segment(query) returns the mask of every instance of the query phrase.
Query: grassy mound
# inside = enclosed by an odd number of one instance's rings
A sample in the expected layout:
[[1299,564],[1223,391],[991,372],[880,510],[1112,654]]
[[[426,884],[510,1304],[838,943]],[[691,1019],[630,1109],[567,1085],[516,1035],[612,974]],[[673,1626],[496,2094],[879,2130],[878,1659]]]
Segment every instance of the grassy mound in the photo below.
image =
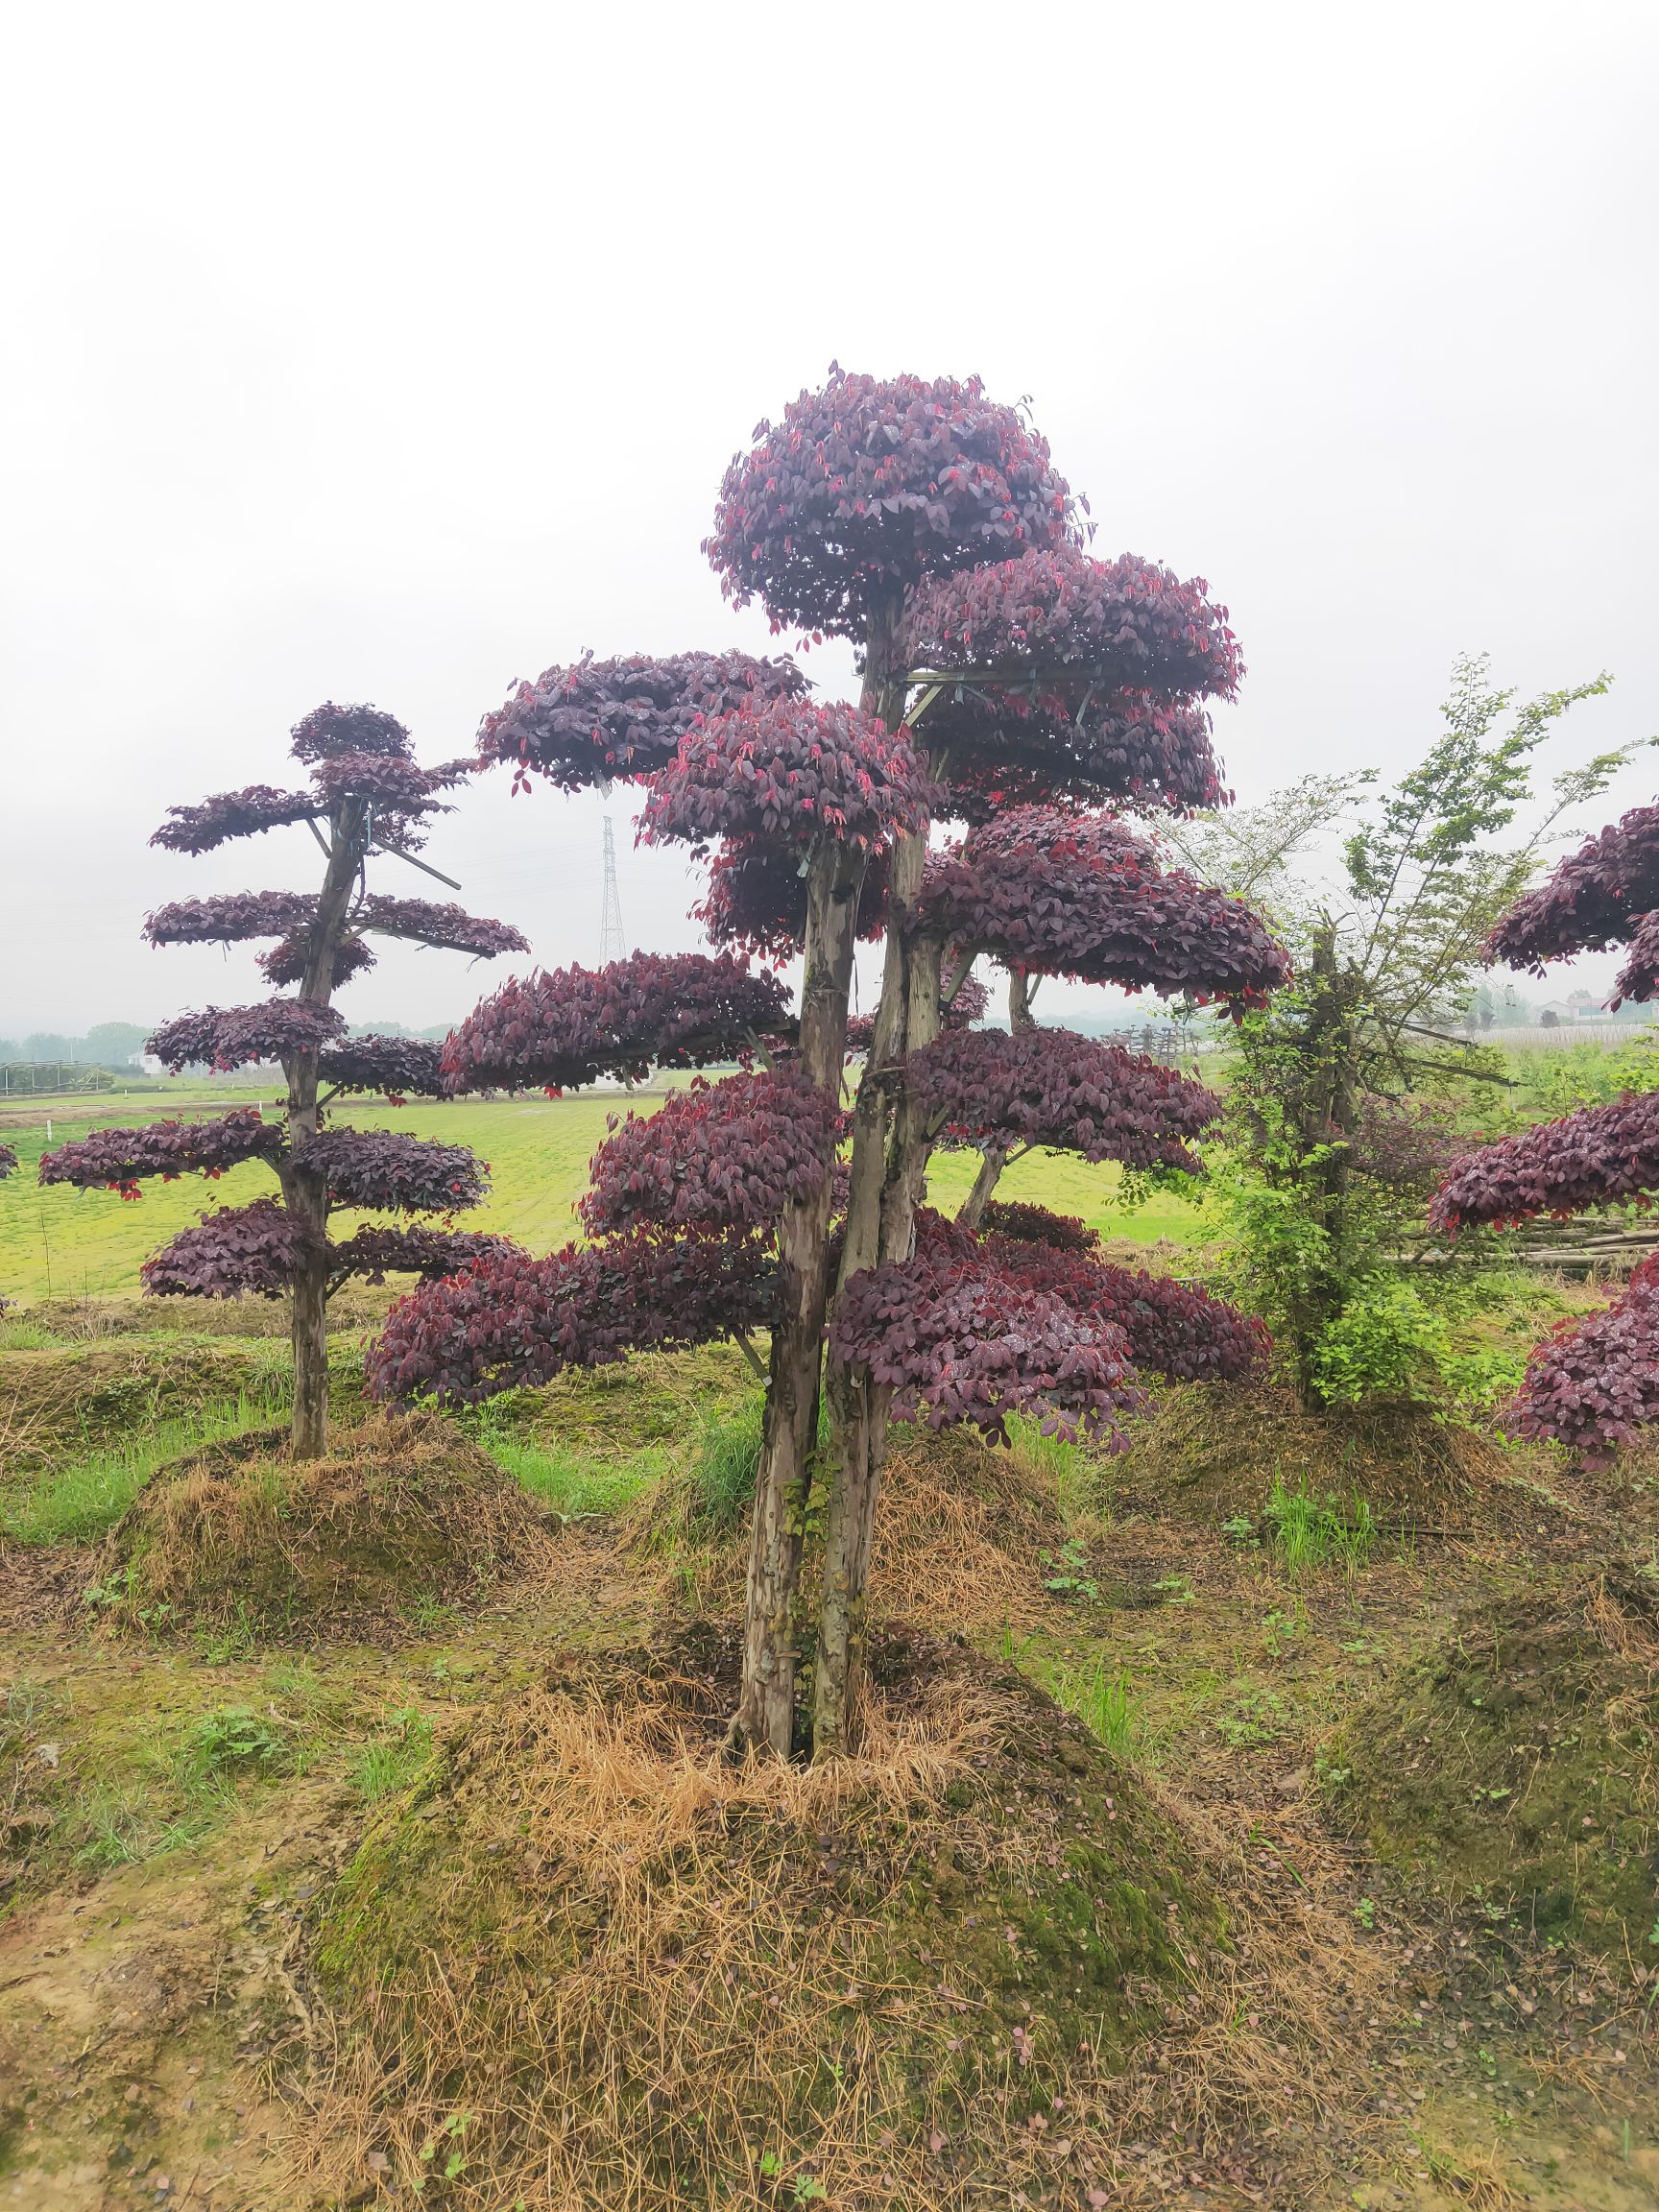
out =
[[1154,1417],[1134,1431],[1131,1446],[1115,1463],[1114,1476],[1124,1503],[1143,1503],[1164,1515],[1217,1523],[1236,1513],[1257,1513],[1275,1474],[1286,1490],[1339,1500],[1358,1494],[1370,1502],[1436,1522],[1453,1499],[1487,1478],[1503,1465],[1498,1447],[1467,1426],[1438,1419],[1426,1406],[1396,1404],[1307,1414],[1289,1392],[1273,1387],[1246,1391],[1180,1384],[1161,1391]]
[[111,1532],[93,1597],[115,1617],[153,1631],[187,1625],[246,1629],[303,1639],[421,1623],[484,1593],[501,1575],[541,1570],[550,1563],[554,1544],[533,1502],[486,1455],[437,1415],[381,1418],[344,1433],[325,1458],[296,1461],[289,1456],[284,1430],[256,1431],[209,1447],[156,1472]]
[[1652,1966],[1659,1929],[1659,1584],[1621,1572],[1553,1596],[1533,1592],[1470,1610],[1447,1637],[1351,1720],[1328,1750],[1327,1794],[1332,1819],[1387,1865],[1453,1909],[1542,1936],[1569,1938],[1623,1963]]
[[962,1649],[897,1637],[878,1639],[861,1757],[821,1769],[726,1762],[720,1741],[735,1690],[735,1639],[705,1627],[660,1650],[549,1682],[487,1721],[375,1826],[321,1907],[310,1956],[315,2014],[329,2012],[331,2054],[315,2139],[338,2147],[321,2183],[348,2197],[372,2173],[392,2188],[447,2173],[446,2205],[636,2208],[892,2200],[919,2207],[961,2201],[993,2176],[1002,2189],[1054,2167],[1053,2104],[1121,2068],[1218,1932],[1182,1839],[1082,1728],[1018,1675],[1000,1675]]

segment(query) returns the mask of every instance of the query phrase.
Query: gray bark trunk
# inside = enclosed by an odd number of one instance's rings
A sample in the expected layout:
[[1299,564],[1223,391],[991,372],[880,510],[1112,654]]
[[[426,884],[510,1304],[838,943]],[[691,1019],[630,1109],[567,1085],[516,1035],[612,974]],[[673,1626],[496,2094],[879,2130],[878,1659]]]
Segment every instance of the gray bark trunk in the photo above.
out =
[[[758,1471],[748,1563],[742,1679],[733,1733],[738,1740],[788,1758],[793,1750],[797,1649],[796,1600],[818,1410],[823,1331],[827,1301],[830,1191],[828,1180],[816,1198],[785,1208],[779,1234],[782,1311],[772,1339],[761,1463]],[[864,870],[863,854],[836,843],[815,853],[810,870],[800,1046],[802,1070],[814,1085],[839,1100],[858,900]]]

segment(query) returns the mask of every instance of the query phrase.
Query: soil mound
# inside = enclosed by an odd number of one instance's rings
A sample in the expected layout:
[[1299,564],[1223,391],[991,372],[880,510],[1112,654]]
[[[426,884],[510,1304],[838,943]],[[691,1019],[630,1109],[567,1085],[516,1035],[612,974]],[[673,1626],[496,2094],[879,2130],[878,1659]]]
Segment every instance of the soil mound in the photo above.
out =
[[667,1646],[550,1679],[486,1720],[370,1832],[311,1924],[309,2006],[327,2057],[306,2105],[325,2187],[348,2200],[373,2176],[394,2191],[447,2169],[445,2204],[481,2210],[514,2202],[640,2212],[719,2204],[896,2201],[920,2208],[968,2201],[978,2186],[1075,2186],[1082,2149],[1053,2113],[1123,2066],[1218,1938],[1218,1918],[1179,1833],[1083,1728],[1018,1675],[1002,1675],[963,1649],[911,1637],[877,1637],[860,1756],[820,1768],[727,1761],[720,1743],[735,1688],[735,1637],[705,1625]]
[[96,1599],[116,1619],[155,1633],[186,1626],[238,1627],[298,1641],[408,1627],[433,1609],[475,1603],[500,1577],[545,1571],[556,1548],[541,1515],[520,1487],[441,1416],[379,1417],[345,1433],[325,1457],[292,1459],[283,1429],[253,1431],[204,1449],[156,1472],[108,1536],[96,1583]]
[[120,1441],[155,1423],[187,1417],[225,1402],[276,1400],[285,1387],[287,1374],[281,1362],[249,1357],[249,1348],[198,1343],[163,1344],[127,1339],[0,1354],[0,1475],[28,1475],[65,1455]]
[[1650,1968],[1659,1918],[1659,1583],[1620,1569],[1554,1595],[1533,1592],[1469,1610],[1443,1640],[1350,1721],[1327,1751],[1327,1797],[1332,1820],[1414,1887],[1442,1900],[1455,1913],[1574,1942],[1620,1965]]
[[1429,1407],[1405,1404],[1307,1414],[1289,1392],[1272,1388],[1217,1391],[1206,1385],[1177,1385],[1161,1391],[1154,1415],[1132,1431],[1132,1443],[1113,1465],[1120,1503],[1144,1505],[1166,1516],[1215,1524],[1237,1513],[1259,1513],[1275,1473],[1286,1488],[1340,1500],[1358,1494],[1368,1502],[1437,1523],[1453,1502],[1503,1470],[1502,1453],[1490,1440],[1466,1426],[1438,1419]]

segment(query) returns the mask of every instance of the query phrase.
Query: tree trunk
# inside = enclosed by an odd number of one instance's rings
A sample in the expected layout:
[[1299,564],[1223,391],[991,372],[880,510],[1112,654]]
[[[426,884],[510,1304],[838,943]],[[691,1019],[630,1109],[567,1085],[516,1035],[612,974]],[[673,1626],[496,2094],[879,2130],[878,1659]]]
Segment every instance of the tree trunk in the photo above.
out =
[[1324,1252],[1291,1315],[1298,1398],[1307,1412],[1324,1412],[1327,1402],[1317,1378],[1317,1358],[1328,1328],[1343,1310],[1348,1279],[1350,1142],[1357,1124],[1356,1000],[1359,981],[1340,968],[1334,930],[1327,926],[1314,938],[1309,969],[1310,986],[1308,1017],[1297,1047],[1303,1075],[1293,1109],[1300,1155],[1296,1171],[1309,1211],[1323,1232]]
[[[325,1177],[294,1166],[291,1154],[319,1129],[317,1052],[309,1050],[290,1056],[284,1064],[288,1081],[287,1156],[278,1169],[285,1204],[300,1232],[302,1249],[292,1286],[292,1339],[295,1377],[290,1449],[299,1459],[322,1455],[327,1442],[327,1377],[326,1328],[328,1196]],[[344,935],[353,886],[366,851],[366,807],[354,800],[338,808],[331,819],[327,867],[319,900],[300,998],[325,1006],[330,1001],[335,960]]]
[[[829,1178],[816,1198],[785,1207],[779,1233],[782,1310],[772,1338],[761,1462],[757,1478],[748,1566],[742,1679],[733,1737],[788,1758],[793,1750],[797,1646],[796,1599],[818,1411],[831,1199]],[[858,902],[865,863],[862,854],[841,844],[826,844],[814,854],[810,869],[800,1043],[802,1072],[818,1088],[839,1101]]]
[[[837,1463],[827,1514],[825,1560],[812,1695],[812,1747],[814,1759],[842,1755],[851,1745],[851,1716],[862,1646],[863,1599],[889,1394],[830,1354],[826,1389],[836,1441]],[[847,1227],[838,1284],[890,1257],[886,1238],[897,1220],[886,1203],[891,1145],[896,1134],[895,1091],[902,1086],[902,1060],[909,1042],[912,919],[927,854],[927,830],[897,838],[892,854],[883,977],[870,1050],[855,1102]],[[897,604],[871,611],[860,707],[895,726],[902,722],[905,698],[900,611]],[[933,960],[933,1016],[937,1022],[938,953]]]

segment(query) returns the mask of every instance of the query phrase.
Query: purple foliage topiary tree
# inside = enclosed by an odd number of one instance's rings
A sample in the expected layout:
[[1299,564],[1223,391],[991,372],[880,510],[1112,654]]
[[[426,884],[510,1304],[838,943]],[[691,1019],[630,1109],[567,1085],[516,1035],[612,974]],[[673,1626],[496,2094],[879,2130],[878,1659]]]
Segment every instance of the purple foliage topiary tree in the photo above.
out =
[[[453,1230],[446,1218],[483,1199],[486,1173],[469,1149],[394,1133],[325,1126],[328,1103],[344,1093],[441,1095],[440,1047],[412,1039],[349,1035],[332,998],[337,986],[374,962],[367,938],[377,933],[487,956],[528,948],[517,930],[451,906],[368,892],[364,873],[372,854],[413,854],[445,791],[473,771],[471,760],[424,771],[411,758],[408,730],[376,708],[325,704],[294,728],[292,752],[310,768],[310,791],[280,792],[261,785],[172,810],[152,843],[193,854],[278,826],[306,822],[325,855],[319,891],[243,893],[178,902],[149,916],[144,932],[153,944],[276,939],[259,960],[271,981],[299,988],[255,1005],[189,1012],[160,1026],[149,1046],[174,1073],[194,1063],[226,1070],[261,1061],[279,1061],[288,1086],[284,1120],[267,1124],[257,1108],[240,1108],[210,1120],[96,1131],[43,1157],[40,1181],[113,1189],[136,1200],[142,1180],[198,1172],[212,1178],[244,1160],[260,1160],[276,1175],[281,1196],[209,1213],[152,1257],[141,1271],[150,1294],[291,1296],[295,1376],[292,1442],[297,1456],[315,1456],[325,1448],[327,1398],[325,1303],[353,1274],[379,1282],[391,1271],[433,1279],[484,1257],[515,1250],[505,1239]],[[341,1241],[326,1236],[333,1206],[445,1217],[444,1225],[367,1225]]]
[[[799,1022],[782,1055],[779,1011],[747,1007],[723,1032],[770,1066],[685,1094],[650,1123],[624,1122],[598,1153],[585,1215],[595,1241],[532,1265],[495,1262],[404,1300],[371,1362],[375,1388],[460,1399],[648,1343],[770,1328],[766,1417],[750,1547],[739,1737],[786,1754],[797,1744],[798,1583],[808,1487],[828,1479],[826,1558],[808,1728],[816,1757],[847,1746],[874,1513],[889,1419],[971,1422],[1001,1439],[1014,1413],[1111,1440],[1140,1397],[1136,1363],[1183,1374],[1242,1374],[1260,1353],[1259,1332],[1202,1295],[1108,1268],[1088,1251],[977,1232],[994,1174],[962,1223],[943,1223],[922,1205],[927,1158],[938,1142],[974,1143],[999,1163],[1022,1144],[1074,1146],[1090,1158],[1177,1165],[1215,1106],[1202,1086],[1105,1045],[1033,1025],[1011,1039],[966,1029],[981,953],[1024,978],[1047,973],[1252,1003],[1286,974],[1286,955],[1248,908],[1173,872],[1113,812],[1209,805],[1222,798],[1203,700],[1232,695],[1240,669],[1223,610],[1155,564],[1090,559],[1073,499],[1035,430],[972,381],[877,380],[835,371],[732,463],[706,550],[734,603],[761,602],[774,623],[853,640],[863,669],[857,706],[815,706],[790,662],[705,656],[553,667],[483,724],[482,754],[564,787],[629,775],[647,783],[643,834],[686,843],[710,868],[700,917],[722,947],[805,959]],[[445,1065],[456,1083],[564,1082],[671,1056],[674,1036],[628,1014],[643,995],[617,971],[572,971],[507,988],[452,1038]],[[848,1034],[854,941],[883,940],[883,986],[868,1030]],[[812,1463],[822,1394],[835,1437],[832,1471]],[[850,1118],[841,1102],[848,1044],[866,1050]],[[965,843],[933,851],[934,823],[966,824]]]

